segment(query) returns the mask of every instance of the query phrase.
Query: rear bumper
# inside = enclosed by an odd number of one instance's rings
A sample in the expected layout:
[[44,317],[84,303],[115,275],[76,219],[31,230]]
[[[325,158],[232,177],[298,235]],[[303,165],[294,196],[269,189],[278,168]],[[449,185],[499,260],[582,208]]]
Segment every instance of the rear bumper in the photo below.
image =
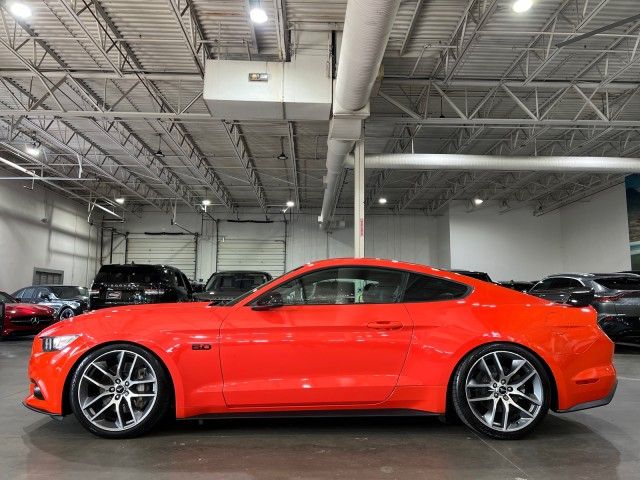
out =
[[611,390],[607,396],[603,398],[589,401],[575,405],[570,408],[562,410],[555,410],[559,413],[567,413],[579,411],[598,407],[608,405],[612,401],[614,396],[617,389],[618,382],[616,380]]

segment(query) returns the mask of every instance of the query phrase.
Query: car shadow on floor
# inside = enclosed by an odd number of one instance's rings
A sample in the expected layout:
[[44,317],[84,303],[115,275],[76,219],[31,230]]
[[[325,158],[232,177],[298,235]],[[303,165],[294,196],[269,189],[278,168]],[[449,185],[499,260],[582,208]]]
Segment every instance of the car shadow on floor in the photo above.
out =
[[[533,435],[522,441],[510,442],[492,442],[478,436],[463,426],[444,425],[434,417],[323,418],[187,421],[169,422],[144,437],[127,440],[106,440],[95,437],[83,430],[73,417],[67,417],[63,421],[43,420],[26,428],[22,438],[29,451],[28,465],[44,462],[54,479],[72,464],[82,464],[83,468],[118,469],[143,469],[147,472],[176,473],[217,473],[223,476],[242,473],[247,478],[324,478],[337,469],[347,478],[373,478],[390,469],[400,478],[415,478],[430,472],[436,477],[475,478],[468,472],[493,471],[496,478],[513,477],[514,462],[507,457],[534,456],[550,468],[559,468],[569,461],[560,446],[575,443],[575,438],[597,453],[599,478],[615,478],[620,453],[609,441],[582,423],[551,414]],[[589,461],[584,461],[581,468],[589,468]]]

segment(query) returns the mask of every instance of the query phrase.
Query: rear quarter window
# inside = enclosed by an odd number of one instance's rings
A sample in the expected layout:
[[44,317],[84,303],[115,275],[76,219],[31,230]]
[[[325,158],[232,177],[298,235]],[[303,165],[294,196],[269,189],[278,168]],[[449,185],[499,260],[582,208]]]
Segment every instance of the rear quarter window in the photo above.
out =
[[435,301],[452,300],[465,297],[472,289],[468,286],[463,284],[433,276],[411,273],[408,279],[404,295],[403,302],[408,303],[426,302]]

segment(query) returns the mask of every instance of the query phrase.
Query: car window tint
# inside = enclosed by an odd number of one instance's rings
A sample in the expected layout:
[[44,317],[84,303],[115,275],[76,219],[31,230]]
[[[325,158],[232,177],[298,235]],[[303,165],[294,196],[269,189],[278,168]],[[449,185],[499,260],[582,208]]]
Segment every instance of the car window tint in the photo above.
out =
[[640,290],[640,277],[632,276],[626,277],[619,277],[599,278],[595,278],[594,281],[608,289],[621,290]]
[[369,304],[397,302],[401,295],[403,272],[385,269],[369,268],[344,267],[313,272],[285,283],[268,294],[280,294],[285,305]]
[[466,285],[440,278],[421,274],[411,273],[408,280],[403,301],[408,303],[413,302],[419,302],[445,300],[457,299],[465,296],[470,288]]

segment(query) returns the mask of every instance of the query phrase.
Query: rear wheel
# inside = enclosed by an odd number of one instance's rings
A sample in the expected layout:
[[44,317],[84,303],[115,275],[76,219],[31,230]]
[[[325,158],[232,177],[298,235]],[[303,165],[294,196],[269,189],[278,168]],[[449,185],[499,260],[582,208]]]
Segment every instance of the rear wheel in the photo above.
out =
[[527,350],[513,344],[493,344],[478,349],[467,356],[458,368],[454,377],[452,396],[456,412],[464,423],[473,429],[490,437],[500,439],[516,439],[527,435],[542,421],[549,409],[551,393],[550,380],[546,371],[539,359]]
[[96,435],[108,438],[124,438],[142,435],[155,426],[166,414],[171,403],[171,391],[167,377],[161,364],[152,354],[142,348],[128,344],[114,344],[98,349],[86,357],[74,371],[70,391],[73,412],[83,426]]

